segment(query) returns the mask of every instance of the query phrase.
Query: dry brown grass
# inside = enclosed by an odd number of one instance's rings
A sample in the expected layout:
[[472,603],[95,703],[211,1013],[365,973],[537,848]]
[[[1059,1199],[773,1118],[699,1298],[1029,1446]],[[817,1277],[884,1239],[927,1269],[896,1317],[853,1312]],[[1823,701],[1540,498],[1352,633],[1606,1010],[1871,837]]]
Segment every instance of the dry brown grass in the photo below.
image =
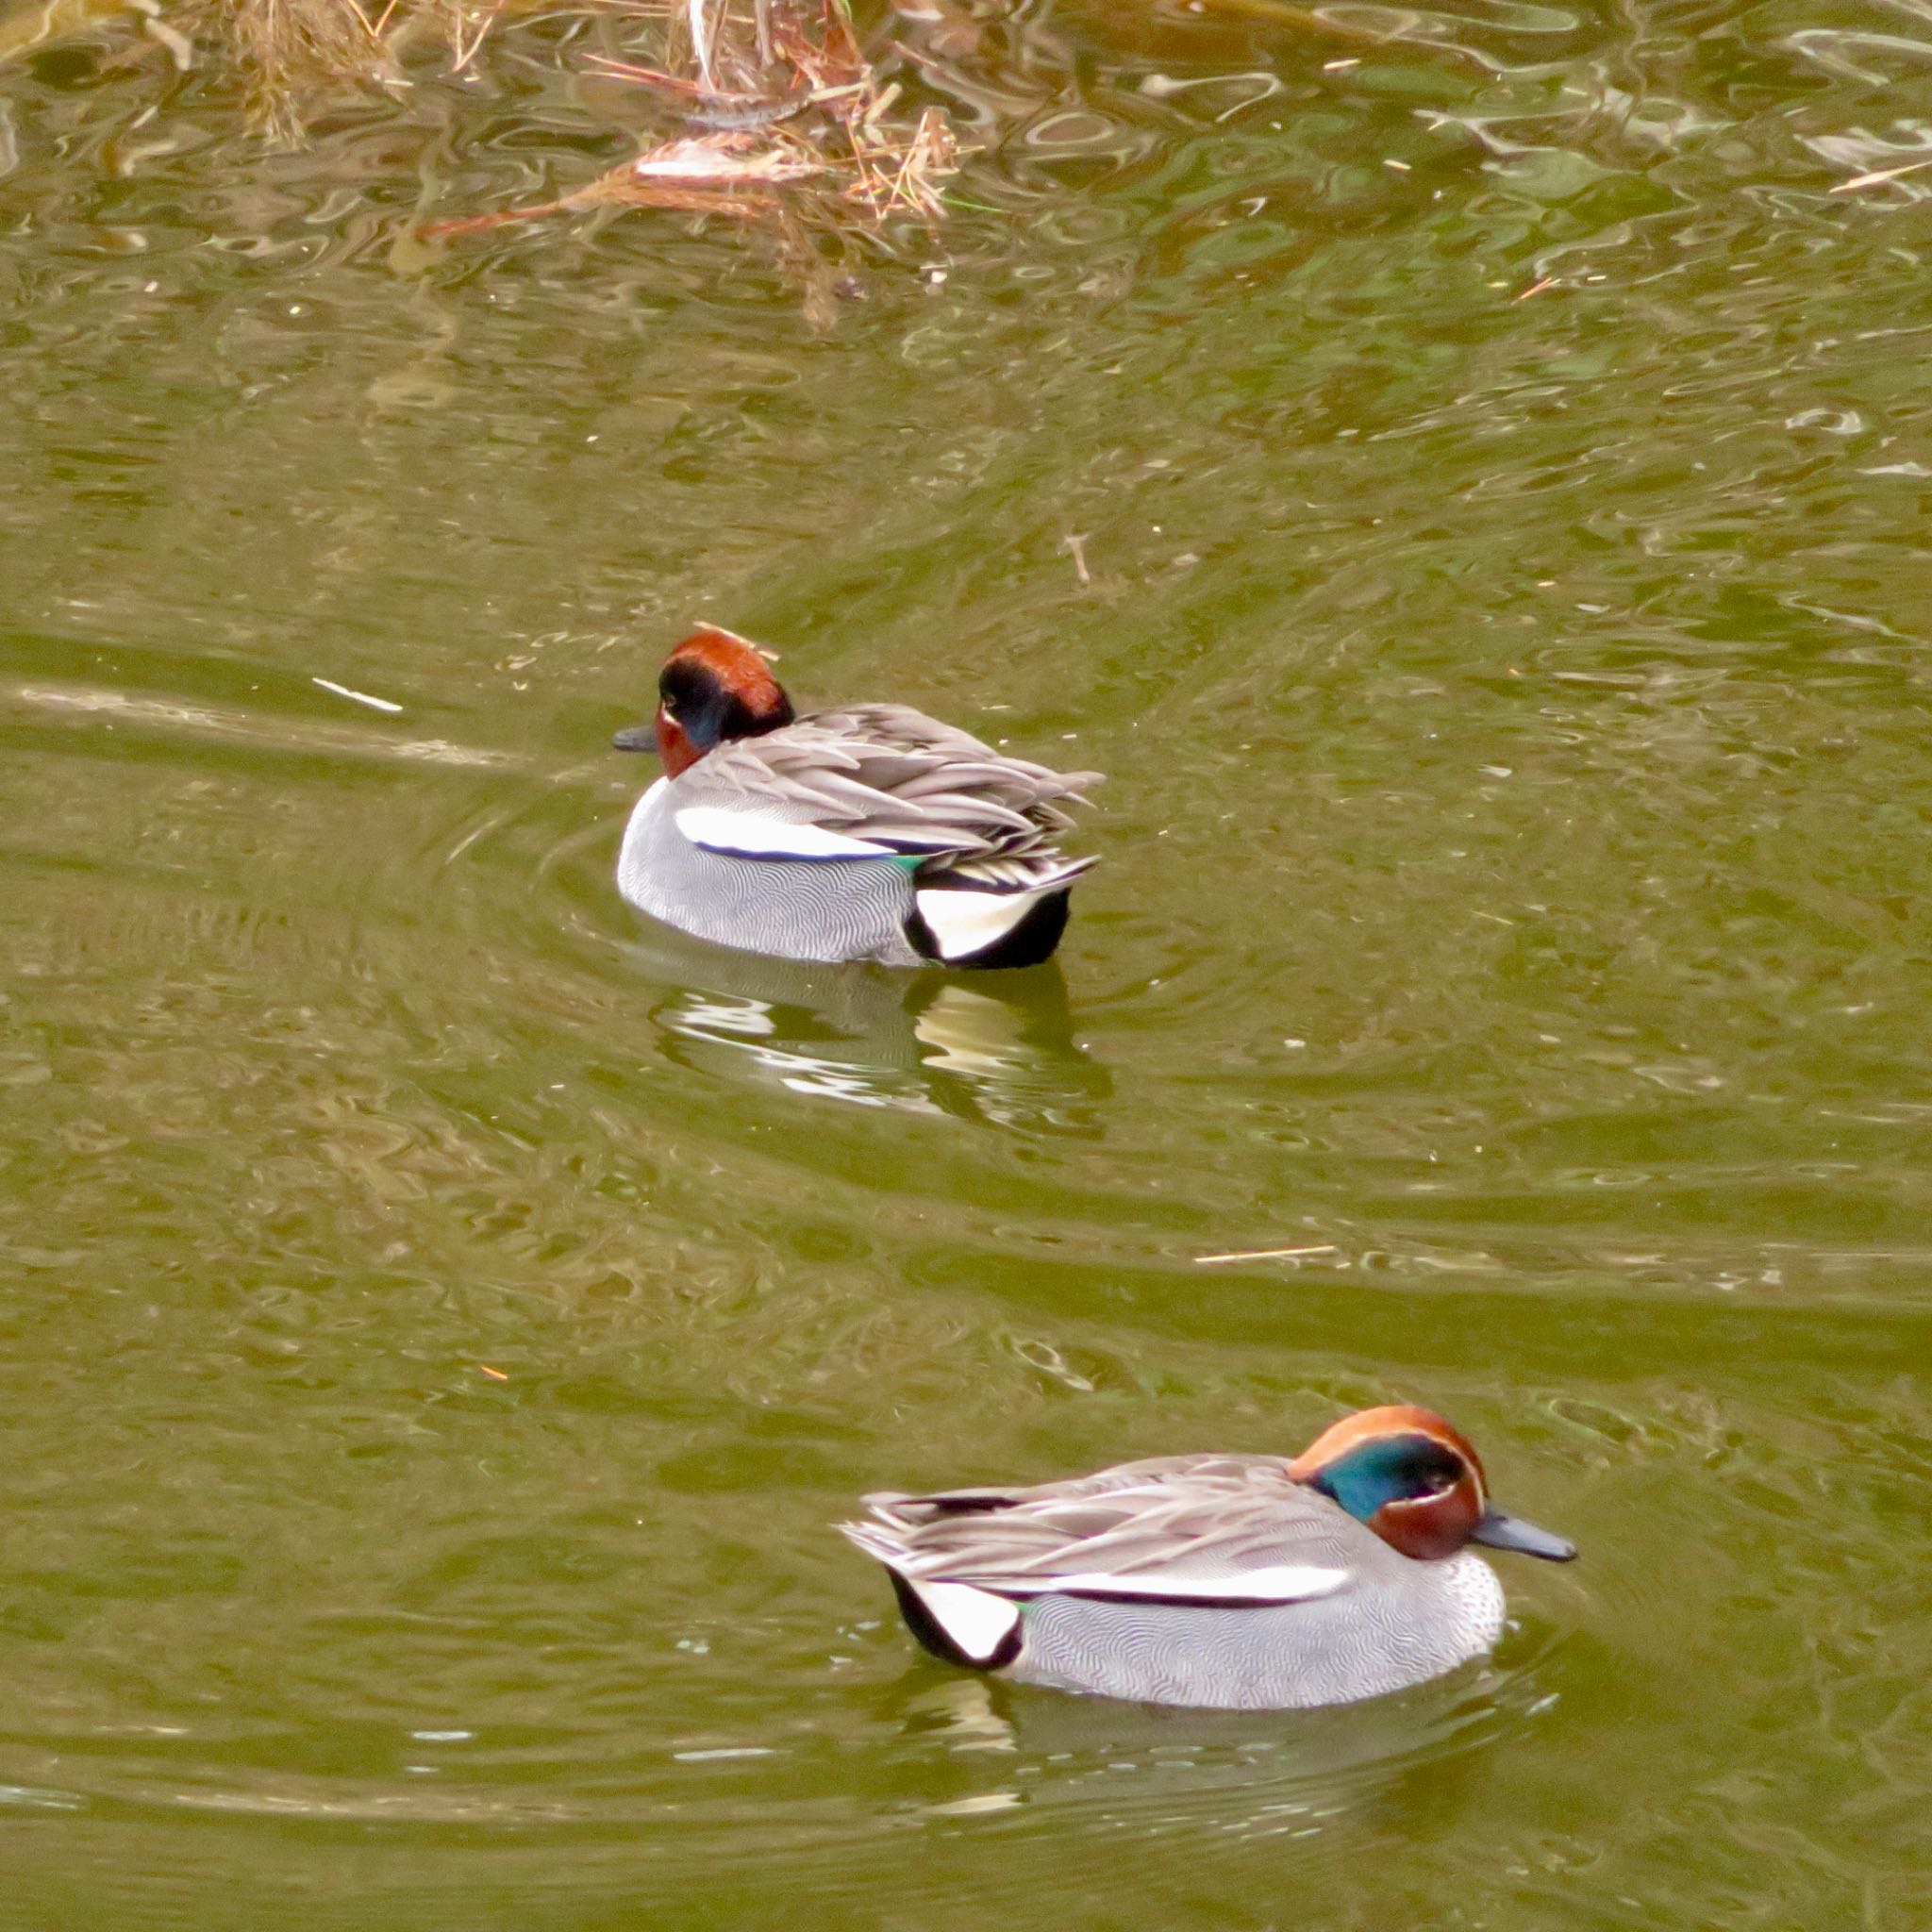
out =
[[[262,136],[281,145],[300,142],[306,119],[347,90],[400,82],[405,49],[441,43],[456,71],[474,61],[491,32],[508,29],[519,13],[561,11],[635,25],[636,58],[588,56],[585,76],[625,84],[650,95],[662,136],[621,166],[555,200],[462,216],[423,228],[425,238],[453,238],[566,211],[628,207],[725,219],[761,233],[818,323],[830,321],[845,270],[861,252],[894,252],[887,225],[897,216],[934,225],[944,217],[943,184],[958,168],[961,151],[944,111],[933,105],[912,111],[860,42],[846,0],[132,0],[150,39],[184,68],[225,47],[239,63],[251,116]],[[10,43],[0,36],[0,58],[71,33],[91,31],[124,0],[42,0]]]
[[370,19],[353,0],[193,0],[174,11],[174,23],[198,40],[213,42],[233,50],[242,75],[251,119],[265,138],[281,146],[299,142],[305,112],[313,101],[343,86],[375,84],[395,73],[393,58],[384,36],[391,21]]
[[399,52],[406,41],[426,41],[447,46],[454,70],[472,61],[493,24],[522,0],[182,0],[166,10],[171,25],[205,46],[228,51],[242,73],[250,117],[259,134],[278,146],[299,145],[305,121],[318,105],[350,89],[370,87],[400,78]]
[[910,215],[933,225],[944,216],[941,183],[958,170],[960,150],[945,115],[931,106],[910,119],[897,112],[901,89],[884,81],[860,47],[842,0],[683,0],[668,13],[661,66],[592,56],[595,73],[648,91],[683,120],[683,130],[559,200],[434,224],[424,233],[447,238],[565,211],[617,206],[720,216],[769,231],[782,261],[800,277],[813,319],[828,320],[833,271],[858,233],[875,234],[891,215]]

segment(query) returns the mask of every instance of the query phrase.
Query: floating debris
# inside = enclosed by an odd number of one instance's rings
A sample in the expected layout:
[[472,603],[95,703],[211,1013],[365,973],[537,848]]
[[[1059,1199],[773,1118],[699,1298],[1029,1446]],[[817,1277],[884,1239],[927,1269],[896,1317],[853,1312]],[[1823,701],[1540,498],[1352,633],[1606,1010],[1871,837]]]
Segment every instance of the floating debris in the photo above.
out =
[[393,714],[401,713],[404,708],[401,704],[353,689],[330,679],[320,676],[312,676],[310,682],[324,691],[382,712]]
[[1932,155],[1928,157],[1892,167],[1860,175],[1837,184],[1828,192],[1835,194],[1852,192],[1888,183],[1932,165]]
[[450,238],[564,212],[616,206],[722,216],[771,232],[783,261],[807,282],[808,312],[825,321],[838,278],[822,244],[829,238],[841,253],[856,232],[875,231],[890,216],[908,215],[935,225],[945,214],[941,184],[958,170],[961,150],[943,110],[928,105],[910,122],[895,113],[902,89],[884,80],[860,48],[841,0],[690,0],[688,31],[695,75],[656,65],[593,56],[593,74],[649,91],[680,112],[684,128],[577,191],[555,200],[426,225],[425,239]]
[[1321,1243],[1271,1249],[1240,1251],[1196,1256],[1192,1258],[1196,1265],[1214,1265],[1276,1258],[1300,1257],[1337,1253],[1336,1243]]

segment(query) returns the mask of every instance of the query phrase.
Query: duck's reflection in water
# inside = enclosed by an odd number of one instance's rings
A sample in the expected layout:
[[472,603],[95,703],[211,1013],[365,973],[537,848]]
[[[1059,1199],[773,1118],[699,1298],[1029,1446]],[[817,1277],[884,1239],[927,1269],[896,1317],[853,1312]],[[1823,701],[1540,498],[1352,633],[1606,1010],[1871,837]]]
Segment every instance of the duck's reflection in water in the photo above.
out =
[[1234,1713],[1126,1704],[956,1676],[935,1684],[921,1664],[893,1689],[893,1702],[908,1737],[923,1739],[956,1764],[963,1787],[928,1807],[944,1816],[1021,1807],[1100,1831],[1130,1826],[1152,1834],[1209,1832],[1217,1837],[1312,1837],[1343,1819],[1365,1820],[1407,1809],[1420,1785],[1452,1811],[1463,1802],[1486,1746],[1525,1719],[1507,1675],[1486,1665],[1399,1696],[1309,1711]]
[[1081,1136],[1098,1134],[1095,1109],[1111,1092],[1111,1079],[1075,1041],[1063,976],[1057,963],[966,977],[935,970],[909,972],[862,965],[797,962],[718,948],[655,929],[625,949],[635,968],[662,988],[652,1015],[675,1056],[687,1064],[738,1078],[749,1074],[796,1092],[864,1107],[951,1115],[1025,1132]]

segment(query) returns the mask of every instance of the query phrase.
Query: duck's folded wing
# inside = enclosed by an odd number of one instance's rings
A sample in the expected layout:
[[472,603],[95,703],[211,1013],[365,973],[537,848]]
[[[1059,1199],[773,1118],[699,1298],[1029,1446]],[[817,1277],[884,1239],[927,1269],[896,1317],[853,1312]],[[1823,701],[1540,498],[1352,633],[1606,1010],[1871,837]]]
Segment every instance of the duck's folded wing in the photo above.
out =
[[1283,1605],[1332,1596],[1354,1584],[1344,1523],[1326,1502],[1279,1475],[1280,1465],[1253,1466],[1229,1458],[1185,1467],[1157,1463],[1106,1474],[1126,1479],[1098,1491],[1081,1485],[1054,1486],[1004,1499],[995,1491],[962,1491],[936,1497],[871,1499],[874,1521],[845,1526],[853,1540],[909,1580],[957,1582],[1015,1601],[1048,1595],[1220,1606]]
[[738,857],[837,859],[897,856],[920,861],[943,856],[1022,859],[1051,849],[1053,836],[1072,823],[1059,802],[1080,803],[1079,789],[1098,774],[1062,774],[1004,755],[963,733],[901,707],[867,706],[813,715],[770,734],[720,745],[679,779],[678,827],[692,843]]

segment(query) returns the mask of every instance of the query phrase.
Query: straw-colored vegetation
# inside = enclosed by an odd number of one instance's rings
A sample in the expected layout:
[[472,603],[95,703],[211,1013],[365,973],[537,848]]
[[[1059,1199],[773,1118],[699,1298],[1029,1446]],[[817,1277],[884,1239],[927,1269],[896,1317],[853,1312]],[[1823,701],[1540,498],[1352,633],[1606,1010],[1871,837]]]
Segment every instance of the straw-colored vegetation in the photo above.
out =
[[899,86],[882,83],[840,0],[692,0],[667,37],[663,66],[591,56],[594,72],[650,92],[683,120],[683,130],[557,202],[437,224],[429,232],[447,236],[561,210],[617,205],[713,214],[771,228],[789,251],[808,251],[811,231],[838,232],[904,212],[935,224],[944,212],[939,185],[957,169],[958,148],[944,114],[932,106],[913,116],[899,109]]
[[[891,14],[861,36],[847,0],[34,0],[9,13],[0,0],[0,61],[57,39],[108,30],[145,36],[149,56],[184,69],[206,60],[233,64],[258,134],[281,145],[300,142],[306,122],[348,91],[396,84],[437,49],[458,72],[474,62],[491,36],[514,32],[521,17],[601,16],[603,41],[626,56],[567,52],[586,77],[631,85],[651,97],[657,139],[623,164],[551,201],[455,211],[421,231],[440,243],[551,214],[630,207],[728,220],[760,235],[803,291],[808,315],[829,321],[844,270],[860,255],[892,250],[891,217],[935,225],[945,216],[945,186],[962,153],[943,108],[907,100]],[[1329,36],[1384,38],[1282,0],[1194,0],[1231,21],[1264,21]],[[927,35],[947,29],[974,42],[985,9],[958,0],[898,1]]]
[[279,144],[292,144],[299,139],[303,114],[308,105],[344,84],[376,83],[395,72],[394,57],[384,36],[391,21],[365,15],[354,0],[187,0],[169,24],[203,42],[233,49],[246,88],[251,116],[264,134]]
[[[894,215],[934,225],[945,215],[942,185],[957,170],[961,149],[939,106],[911,107],[874,56],[893,64],[888,27],[868,52],[842,0],[35,0],[27,8],[0,16],[0,60],[60,39],[102,30],[146,37],[149,56],[185,70],[209,59],[234,64],[258,135],[280,145],[299,144],[307,120],[347,92],[402,82],[406,63],[441,45],[456,71],[475,61],[491,35],[514,31],[520,14],[599,16],[617,25],[627,58],[572,53],[586,77],[632,86],[652,97],[658,139],[622,165],[552,201],[464,212],[425,226],[425,238],[445,241],[559,212],[629,207],[724,218],[763,234],[816,321],[829,321],[842,270],[861,249],[892,247],[883,230]],[[119,58],[140,58],[133,39]]]

